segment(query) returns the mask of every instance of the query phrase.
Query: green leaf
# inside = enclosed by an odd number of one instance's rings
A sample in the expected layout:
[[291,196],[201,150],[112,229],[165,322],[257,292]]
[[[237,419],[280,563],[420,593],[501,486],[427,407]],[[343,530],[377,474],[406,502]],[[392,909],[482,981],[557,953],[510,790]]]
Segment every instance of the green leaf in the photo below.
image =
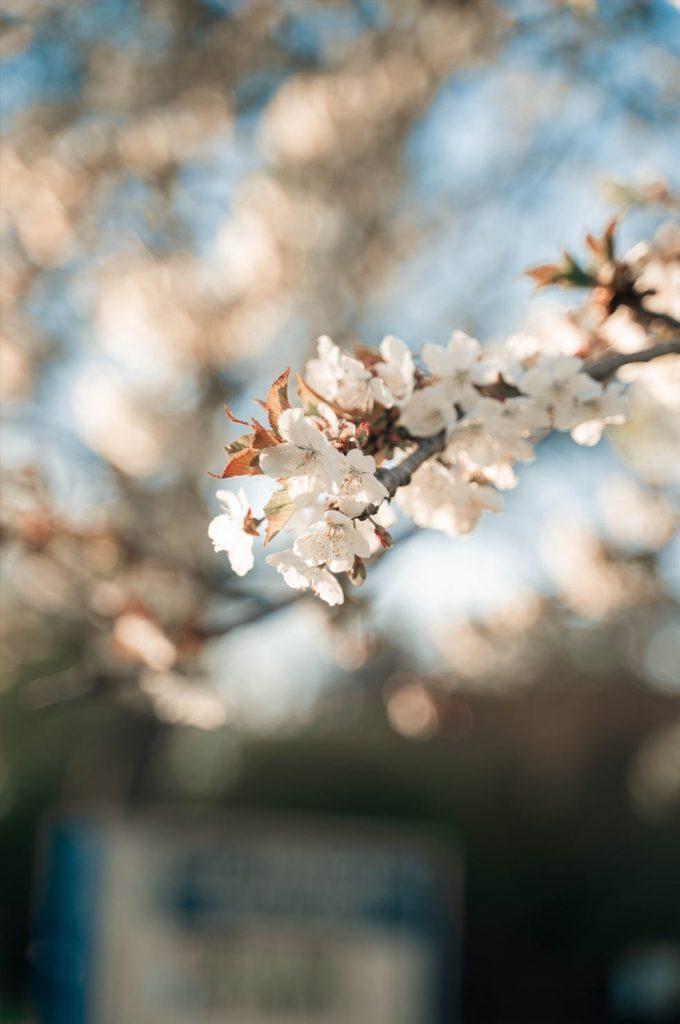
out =
[[245,433],[224,447],[224,449],[227,455],[233,455],[248,448],[253,447],[254,437],[253,433]]
[[285,488],[281,488],[273,493],[263,510],[267,520],[267,525],[264,544],[268,544],[286,525],[295,510],[295,504],[288,494]]

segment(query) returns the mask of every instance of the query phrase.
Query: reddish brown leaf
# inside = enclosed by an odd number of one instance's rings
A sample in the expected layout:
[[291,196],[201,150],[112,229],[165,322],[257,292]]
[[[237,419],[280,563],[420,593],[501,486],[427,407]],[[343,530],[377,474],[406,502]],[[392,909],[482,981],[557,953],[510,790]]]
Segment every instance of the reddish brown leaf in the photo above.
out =
[[346,419],[350,415],[347,410],[343,410],[341,407],[319,395],[305,380],[299,373],[296,378],[297,388],[298,395],[302,404],[306,411],[314,411],[318,409],[319,405],[326,405],[335,411],[337,415]]
[[240,419],[234,415],[226,403],[225,402],[224,407],[225,415],[228,420],[233,423],[241,425],[248,426],[247,421]]
[[269,389],[266,401],[264,405],[267,411],[270,424],[273,430],[277,431],[279,418],[282,412],[291,407],[287,391],[287,384],[290,371],[288,367],[273,383]]
[[606,251],[602,240],[596,238],[590,233],[586,233],[585,238],[585,242],[587,247],[598,260],[602,260],[606,258]]
[[562,275],[562,269],[556,264],[544,264],[526,269],[524,273],[534,281],[537,287],[544,287],[553,283],[560,279]]
[[210,473],[209,475],[215,479],[224,479],[230,477],[242,475],[260,475],[261,471],[257,462],[259,452],[254,448],[246,448],[233,455],[228,461],[220,475]]
[[253,418],[252,425],[254,429],[253,440],[252,444],[258,451],[264,448],[273,447],[281,443],[281,439],[272,431],[267,428]]

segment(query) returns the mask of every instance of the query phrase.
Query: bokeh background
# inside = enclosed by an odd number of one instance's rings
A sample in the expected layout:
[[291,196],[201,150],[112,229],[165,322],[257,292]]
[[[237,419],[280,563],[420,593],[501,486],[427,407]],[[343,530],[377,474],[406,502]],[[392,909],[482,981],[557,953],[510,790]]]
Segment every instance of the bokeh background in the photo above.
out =
[[[265,565],[239,581],[210,547],[205,527],[218,508],[208,470],[219,471],[229,431],[221,403],[241,414],[286,365],[301,366],[320,334],[374,344],[391,332],[413,345],[445,341],[454,326],[490,342],[522,328],[546,337],[576,330],[564,313],[579,297],[533,293],[523,268],[552,258],[623,207],[622,244],[670,237],[680,165],[680,9],[670,0],[6,0],[2,5],[2,232],[3,664],[0,731],[0,998],[7,1020],[25,1020],[32,867],[39,824],[53,808],[91,799],[121,809],[160,802],[217,816],[230,806],[413,821],[461,849],[467,866],[462,1005],[465,1022],[676,1020],[680,971],[680,549],[676,534],[680,455],[677,388],[639,398],[632,421],[593,450],[551,438],[506,498],[506,510],[460,541],[399,526],[396,545],[342,609],[331,611],[288,590]],[[257,479],[245,485],[255,507],[265,498]]]

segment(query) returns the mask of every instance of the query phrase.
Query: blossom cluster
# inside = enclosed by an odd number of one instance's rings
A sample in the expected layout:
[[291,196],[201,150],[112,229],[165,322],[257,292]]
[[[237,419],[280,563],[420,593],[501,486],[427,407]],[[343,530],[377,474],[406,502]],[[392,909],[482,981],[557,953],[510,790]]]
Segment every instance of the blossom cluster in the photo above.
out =
[[[274,382],[264,403],[269,423],[239,421],[227,408],[227,418],[249,430],[226,448],[228,461],[219,478],[264,474],[277,485],[260,518],[254,516],[243,491],[218,491],[224,511],[210,522],[209,535],[217,551],[226,551],[233,571],[242,576],[253,566],[253,541],[263,526],[266,545],[280,532],[290,536],[290,546],[265,557],[293,590],[309,590],[330,605],[341,604],[345,598],[338,574],[359,585],[365,577],[365,561],[393,542],[388,530],[395,520],[391,499],[420,527],[439,529],[452,537],[470,532],[484,510],[501,510],[501,491],[516,486],[515,463],[532,461],[535,443],[551,429],[570,432],[577,444],[596,444],[607,424],[625,421],[626,397],[619,381],[604,385],[588,375],[580,358],[547,351],[528,335],[514,335],[489,359],[477,340],[455,330],[446,346],[424,344],[417,363],[404,341],[392,336],[384,338],[378,351],[357,345],[352,355],[324,336],[298,382],[299,406],[293,407],[288,399],[288,370]],[[416,467],[405,486],[394,485],[393,469],[427,440],[436,439],[431,456]]]

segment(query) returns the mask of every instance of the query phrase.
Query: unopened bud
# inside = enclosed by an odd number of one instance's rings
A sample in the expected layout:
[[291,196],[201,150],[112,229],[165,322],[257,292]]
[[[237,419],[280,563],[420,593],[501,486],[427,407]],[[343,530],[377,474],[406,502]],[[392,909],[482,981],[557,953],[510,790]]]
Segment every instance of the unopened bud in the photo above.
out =
[[362,447],[367,443],[370,438],[371,430],[370,424],[364,421],[357,426],[356,435],[357,444]]
[[366,567],[362,559],[355,555],[355,559],[351,569],[348,572],[348,576],[352,585],[359,587],[363,584],[366,578]]
[[382,547],[388,549],[392,547],[394,542],[392,535],[383,527],[377,524],[374,524],[374,529]]

